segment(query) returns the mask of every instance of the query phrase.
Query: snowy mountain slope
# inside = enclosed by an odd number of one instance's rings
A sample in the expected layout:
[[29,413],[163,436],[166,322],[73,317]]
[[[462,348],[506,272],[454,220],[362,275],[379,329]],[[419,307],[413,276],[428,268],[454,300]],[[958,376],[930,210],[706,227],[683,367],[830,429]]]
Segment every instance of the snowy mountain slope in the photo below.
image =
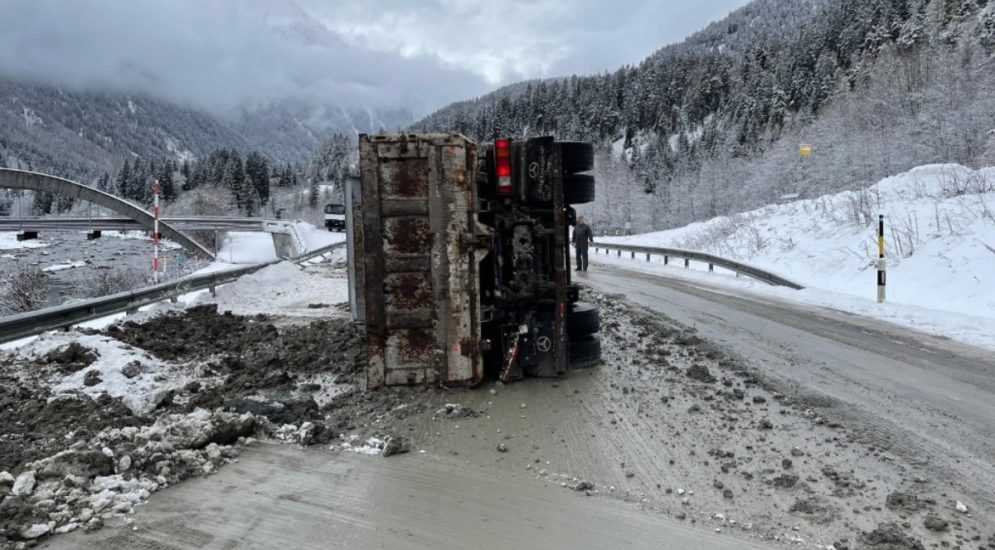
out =
[[729,217],[720,217],[676,229],[624,238],[602,238],[607,242],[701,250],[769,269],[806,285],[871,300],[876,296],[877,215],[886,215],[886,255],[888,263],[888,301],[995,319],[995,167],[974,170],[957,165],[929,165],[883,180],[864,191],[843,193],[766,207]]
[[224,147],[246,150],[248,145],[241,135],[208,114],[155,99],[145,95],[119,92],[79,92],[0,76],[0,160],[7,165],[57,173],[68,176],[88,175],[95,178],[104,170],[111,171],[126,158],[136,155],[145,158],[175,157],[179,160]]

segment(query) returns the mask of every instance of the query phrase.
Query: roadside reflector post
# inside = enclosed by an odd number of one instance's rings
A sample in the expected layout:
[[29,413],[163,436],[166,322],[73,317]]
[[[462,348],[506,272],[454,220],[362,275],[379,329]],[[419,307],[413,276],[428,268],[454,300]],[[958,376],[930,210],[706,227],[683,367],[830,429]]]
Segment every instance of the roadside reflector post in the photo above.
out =
[[690,262],[690,260],[686,258],[684,260],[684,266],[685,268],[689,268]]
[[878,234],[878,246],[879,252],[877,270],[877,299],[878,303],[884,303],[886,299],[886,271],[884,225],[884,215],[879,215]]
[[153,227],[153,259],[152,263],[153,273],[153,280],[156,285],[159,281],[159,208],[160,186],[158,180],[153,180],[153,212],[154,216]]
[[647,253],[646,256],[646,261],[649,262],[651,261],[651,257],[650,253]]
[[664,265],[668,265],[669,263],[669,256],[665,255],[664,256]]
[[620,248],[618,251],[617,249],[617,256],[620,257],[621,257],[622,250],[621,252]]
[[635,253],[633,250],[631,253],[631,259],[635,259]]
[[714,272],[714,265],[710,263],[708,266],[709,272]]

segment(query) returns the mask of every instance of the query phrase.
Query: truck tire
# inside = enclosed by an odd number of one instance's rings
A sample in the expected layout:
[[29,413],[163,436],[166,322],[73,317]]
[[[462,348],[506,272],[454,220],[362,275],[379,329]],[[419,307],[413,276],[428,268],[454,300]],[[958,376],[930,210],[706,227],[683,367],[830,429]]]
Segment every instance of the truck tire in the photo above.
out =
[[600,336],[596,335],[591,335],[579,340],[568,343],[568,364],[570,369],[578,369],[591,367],[597,364],[601,361],[601,345]]
[[594,149],[593,144],[584,142],[566,141],[560,142],[561,152],[562,166],[564,173],[569,174],[588,171],[592,169],[594,164]]
[[584,174],[572,174],[563,176],[563,182],[564,204],[583,204],[595,201],[595,180],[593,176]]
[[596,305],[585,302],[577,302],[572,305],[566,320],[566,328],[568,336],[575,341],[600,331],[600,324],[599,311]]

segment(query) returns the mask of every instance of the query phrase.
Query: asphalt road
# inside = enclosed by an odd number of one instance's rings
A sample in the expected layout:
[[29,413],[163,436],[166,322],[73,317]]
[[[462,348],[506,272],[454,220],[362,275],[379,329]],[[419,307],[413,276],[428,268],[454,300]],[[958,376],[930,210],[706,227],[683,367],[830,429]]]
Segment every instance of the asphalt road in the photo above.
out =
[[365,549],[369,548],[442,550],[532,548],[596,549],[635,548],[691,548],[705,550],[760,548],[764,547],[642,512],[627,504],[580,496],[568,490],[553,490],[534,483],[521,483],[460,468],[427,456],[415,455],[386,460],[345,453],[333,454],[321,449],[307,450],[284,444],[264,444],[244,453],[238,463],[227,466],[212,476],[186,482],[159,493],[135,514],[133,528],[105,529],[92,534],[76,532],[49,540],[40,547],[51,549],[104,548],[140,548],[146,550],[213,549]]
[[828,418],[840,419],[852,433],[863,434],[871,445],[901,456],[918,467],[914,474],[955,485],[990,512],[995,506],[995,353],[871,319],[829,309],[800,305],[746,292],[601,266],[575,278],[604,293],[623,294],[629,302],[697,329],[702,337],[715,343],[773,381],[783,389],[810,401],[814,410]]

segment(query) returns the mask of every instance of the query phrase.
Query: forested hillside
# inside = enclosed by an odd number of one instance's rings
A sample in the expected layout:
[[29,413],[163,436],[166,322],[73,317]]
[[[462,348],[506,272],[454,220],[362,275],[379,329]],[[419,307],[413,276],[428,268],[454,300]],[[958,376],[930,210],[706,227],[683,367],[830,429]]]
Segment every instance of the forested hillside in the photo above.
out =
[[116,170],[126,159],[170,157],[179,160],[193,158],[220,147],[248,149],[247,143],[239,134],[207,114],[143,96],[109,92],[80,92],[0,78],[0,165],[11,167],[36,170],[91,182],[104,172]]
[[203,160],[213,151],[224,148],[245,155],[256,150],[271,162],[307,165],[320,146],[337,135],[354,136],[359,133],[399,129],[412,121],[405,111],[381,111],[345,110],[290,101],[278,102],[243,109],[231,120],[143,95],[106,91],[83,92],[0,77],[0,165],[49,173],[92,184],[105,173],[115,173],[127,162],[155,163]]
[[[414,129],[462,132],[476,139],[551,133],[563,138],[592,140],[599,144],[599,201],[589,212],[600,227],[616,227],[631,219],[638,230],[661,229],[773,202],[785,195],[816,196],[830,191],[867,187],[884,176],[930,162],[956,162],[967,165],[995,162],[995,3],[987,0],[757,0],[677,44],[663,48],[638,65],[601,75],[554,79],[524,83],[442,109],[415,125]],[[815,154],[804,160],[798,155],[799,143],[811,144]]]

